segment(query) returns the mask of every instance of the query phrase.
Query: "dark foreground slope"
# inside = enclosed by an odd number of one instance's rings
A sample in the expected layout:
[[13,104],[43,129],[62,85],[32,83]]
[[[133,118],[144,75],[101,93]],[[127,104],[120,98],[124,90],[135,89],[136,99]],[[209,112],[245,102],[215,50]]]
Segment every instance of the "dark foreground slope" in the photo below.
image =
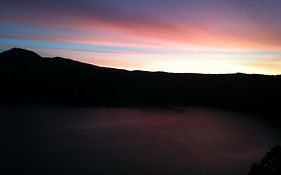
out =
[[281,76],[252,75],[244,74],[222,74],[218,75],[200,74],[179,74],[159,72],[130,71],[100,67],[58,57],[54,58],[44,58],[33,52],[21,49],[11,49],[0,54],[0,80],[1,84],[0,89],[1,102],[17,102],[40,103],[62,104],[83,105],[102,105],[106,106],[125,105],[200,105],[224,107],[236,109],[272,112],[277,112],[280,106],[281,92]]
[[279,145],[271,149],[271,151],[267,153],[263,159],[261,160],[259,164],[255,163],[252,165],[251,172],[247,175],[280,175],[281,173],[281,146]]

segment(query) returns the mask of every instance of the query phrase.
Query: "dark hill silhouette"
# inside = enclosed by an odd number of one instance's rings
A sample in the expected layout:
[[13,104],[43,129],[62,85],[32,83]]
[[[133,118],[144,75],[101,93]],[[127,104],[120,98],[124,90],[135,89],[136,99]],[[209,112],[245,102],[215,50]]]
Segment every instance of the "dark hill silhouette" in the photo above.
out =
[[41,56],[34,52],[28,50],[17,48],[12,48],[12,49],[5,51],[1,53],[1,57],[7,58],[10,59],[10,58],[17,59],[30,60],[37,59],[41,58]]
[[281,87],[281,76],[258,75],[254,74],[252,75],[239,73],[235,74],[183,74],[159,72],[131,71],[100,67],[75,61],[68,59],[58,57],[52,58],[44,58],[31,51],[20,49],[13,49],[0,53],[0,78],[1,84],[0,89],[1,103],[13,102],[63,104],[80,105],[99,105],[106,106],[129,105],[199,105],[223,107],[234,109],[264,112],[279,113],[281,95],[280,91]]

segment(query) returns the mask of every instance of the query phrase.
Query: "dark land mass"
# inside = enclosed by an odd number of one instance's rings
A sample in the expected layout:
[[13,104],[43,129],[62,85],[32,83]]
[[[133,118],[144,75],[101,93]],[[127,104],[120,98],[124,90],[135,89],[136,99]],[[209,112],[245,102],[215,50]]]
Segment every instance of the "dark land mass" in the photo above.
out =
[[267,153],[263,159],[261,160],[259,164],[255,163],[253,164],[251,168],[251,172],[247,175],[280,175],[281,173],[281,146],[279,145],[271,149],[271,151]]
[[71,60],[59,57],[51,58],[44,58],[31,51],[16,48],[0,53],[0,80],[1,84],[0,89],[1,103],[26,103],[61,104],[85,106],[164,106],[177,105],[181,106],[194,105],[217,107],[221,107],[229,109],[250,111],[255,112],[264,112],[268,114],[280,114],[281,84],[281,75],[276,76],[238,73],[234,74],[202,74],[180,73],[151,72],[141,71],[130,71],[118,69],[100,67]]

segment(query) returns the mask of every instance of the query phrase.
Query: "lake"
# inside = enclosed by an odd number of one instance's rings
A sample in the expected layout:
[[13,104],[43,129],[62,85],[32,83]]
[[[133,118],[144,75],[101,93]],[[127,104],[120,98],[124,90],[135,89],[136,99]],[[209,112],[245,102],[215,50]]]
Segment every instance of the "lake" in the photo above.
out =
[[183,174],[194,175],[239,175],[248,173],[251,165],[254,161],[259,161],[271,147],[281,143],[280,132],[269,124],[252,114],[223,111],[214,109],[197,107],[164,109],[158,108],[90,108],[37,106],[6,106],[0,106],[1,147],[2,157],[5,161],[1,169],[9,173],[17,171],[32,174],[71,174],[146,175],[179,175]]

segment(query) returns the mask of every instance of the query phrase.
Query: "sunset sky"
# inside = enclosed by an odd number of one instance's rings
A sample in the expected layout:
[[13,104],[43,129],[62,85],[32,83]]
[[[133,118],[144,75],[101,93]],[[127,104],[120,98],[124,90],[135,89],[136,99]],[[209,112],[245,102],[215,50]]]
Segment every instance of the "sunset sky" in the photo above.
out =
[[38,0],[3,0],[0,7],[0,52],[15,47],[23,47],[37,52],[43,56],[60,56],[102,66],[138,70],[178,72],[209,73],[234,73],[238,72],[266,74],[281,74],[281,0],[275,0],[78,0],[58,0],[54,1]]

